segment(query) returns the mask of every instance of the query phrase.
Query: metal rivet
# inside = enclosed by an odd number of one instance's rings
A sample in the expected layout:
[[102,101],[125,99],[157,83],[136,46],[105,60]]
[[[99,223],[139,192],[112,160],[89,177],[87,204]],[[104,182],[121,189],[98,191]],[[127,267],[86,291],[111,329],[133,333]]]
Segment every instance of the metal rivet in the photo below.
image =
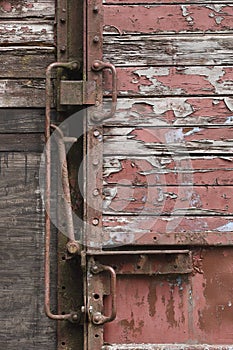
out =
[[100,40],[99,36],[94,36],[93,41],[94,43],[98,43]]
[[96,101],[95,106],[97,106],[97,108],[100,104],[100,102],[98,101]]
[[99,220],[100,219],[96,218],[92,220],[92,224],[95,226],[97,226],[99,224]]
[[97,166],[99,163],[98,159],[94,159],[96,160],[93,160],[92,164],[95,166]]
[[66,19],[64,18],[60,18],[60,22],[63,23],[67,22],[66,21]]
[[93,135],[96,137],[98,137],[100,134],[99,130],[94,130]]
[[66,47],[64,46],[63,46],[59,49],[61,50],[59,51],[64,53],[66,51]]
[[98,13],[99,11],[99,10],[98,6],[94,6],[93,11],[94,13]]
[[99,194],[99,190],[97,189],[96,188],[93,192],[93,196],[98,196]]
[[64,8],[61,10],[64,12],[66,12],[66,9]]
[[79,318],[77,314],[76,314],[72,315],[72,317],[73,321],[77,321]]

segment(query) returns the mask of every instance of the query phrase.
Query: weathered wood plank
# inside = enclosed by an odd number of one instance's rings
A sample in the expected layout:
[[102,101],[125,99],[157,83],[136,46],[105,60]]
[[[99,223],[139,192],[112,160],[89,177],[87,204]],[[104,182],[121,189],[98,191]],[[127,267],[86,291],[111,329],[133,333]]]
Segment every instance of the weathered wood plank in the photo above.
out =
[[[193,125],[197,126],[214,125],[231,125],[233,121],[233,99],[230,97],[215,97],[211,98],[207,97],[184,97],[179,98],[173,97],[165,97],[161,98],[152,98],[118,99],[117,107],[114,116],[105,120],[105,125],[126,126],[178,126]],[[109,109],[110,104],[106,100],[106,108]]]
[[0,344],[1,348],[10,348],[12,350],[16,350],[20,348],[41,349],[47,346],[51,349],[55,350],[56,325],[47,319],[44,314],[43,305],[44,294],[43,291],[43,243],[44,237],[43,228],[44,224],[43,211],[39,188],[39,170],[40,154],[0,153],[0,166],[1,170],[0,175],[0,205],[2,214],[0,218],[1,238],[1,259],[0,274],[1,278],[0,295],[1,312],[0,323]]
[[54,17],[55,13],[55,4],[54,0],[41,0],[37,1],[35,0],[31,0],[15,1],[7,0],[5,1],[0,1],[0,18],[17,18],[36,17],[43,18]]
[[232,127],[214,127],[210,128],[192,127],[152,128],[121,128],[117,127],[115,128],[105,128],[104,135],[104,154],[109,155],[115,154],[122,155],[128,155],[132,154],[139,155],[143,154],[150,155],[163,154],[170,153],[174,154],[185,153],[228,153],[232,153],[233,142],[232,135]]
[[145,66],[152,65],[156,66],[185,65],[189,66],[198,65],[216,65],[232,64],[233,58],[232,39],[231,35],[208,35],[202,36],[192,35],[178,35],[174,37],[170,36],[154,35],[149,35],[145,36],[141,35],[129,35],[119,36],[104,36],[104,58],[116,65],[121,66]]
[[0,104],[2,108],[13,107],[27,107],[31,108],[36,107],[45,107],[45,81],[40,79],[32,79],[28,79],[20,80],[21,79],[15,80],[0,80]]
[[118,34],[133,34],[140,33],[144,34],[153,33],[168,33],[201,32],[205,33],[210,32],[218,33],[219,32],[226,32],[232,29],[233,23],[233,9],[232,5],[223,4],[219,4],[216,6],[206,4],[200,5],[189,4],[173,5],[123,5],[125,6],[120,5],[108,6],[104,6],[104,26],[105,33]]
[[36,21],[0,21],[0,45],[15,45],[19,44],[28,45],[34,45],[38,44],[45,45],[54,45],[54,35],[53,22],[49,21],[40,22]]
[[55,49],[52,47],[43,48],[45,47],[14,47],[0,47],[0,78],[25,78],[30,77],[37,78],[41,78],[45,79],[45,73],[47,66],[51,63],[55,61]]
[[[45,109],[18,109],[6,108],[4,109],[0,109],[0,133],[4,134],[13,133],[44,133],[44,129]],[[52,111],[52,119],[55,120],[55,113],[56,112]]]
[[44,135],[42,134],[36,133],[38,134],[32,134],[34,133],[29,134],[23,133],[25,134],[0,134],[0,152],[39,152],[43,151],[44,143]]
[[[233,87],[233,67],[231,66],[224,67],[218,66],[211,67],[197,66],[192,67],[117,67],[118,83],[118,95],[121,96],[172,96],[203,95],[232,95]],[[107,69],[104,73],[104,88],[106,96],[110,95],[112,87],[111,86],[111,74]]]
[[189,244],[193,245],[197,244],[208,245],[222,245],[226,244],[233,245],[233,217],[226,217],[220,216],[216,217],[212,216],[204,216],[206,217],[194,216],[186,217],[182,216],[162,217],[137,215],[139,216],[119,216],[103,216],[103,228],[104,230],[103,241],[105,245],[120,245],[124,244],[149,245],[159,244],[163,245],[172,245]]
[[233,192],[233,188],[228,186],[198,186],[191,188],[188,186],[180,186],[176,187],[170,186],[157,186],[143,187],[139,186],[133,187],[128,184],[124,186],[119,185],[113,186],[105,186],[104,191],[104,198],[103,207],[106,214],[112,213],[123,214],[138,213],[141,215],[194,215],[196,210],[196,215],[207,215],[211,213],[213,215],[233,215],[233,206],[232,202]]
[[180,186],[187,185],[233,185],[233,157],[220,157],[220,158],[212,156],[200,157],[158,157],[154,156],[146,157],[119,157],[104,157],[103,171],[104,181],[107,184],[112,184],[125,185],[126,183],[131,186],[154,186],[165,185],[169,186],[174,185]]

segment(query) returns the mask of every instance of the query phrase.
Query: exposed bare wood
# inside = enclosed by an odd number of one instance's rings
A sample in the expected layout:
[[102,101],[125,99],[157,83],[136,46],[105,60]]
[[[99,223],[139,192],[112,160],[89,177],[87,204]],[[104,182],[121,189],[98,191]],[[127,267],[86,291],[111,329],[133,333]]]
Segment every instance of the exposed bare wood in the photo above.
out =
[[34,45],[38,44],[45,45],[54,45],[54,41],[53,22],[49,21],[40,22],[36,21],[0,21],[0,45],[15,45],[19,44],[28,45]]
[[152,65],[156,66],[177,65],[217,65],[232,64],[233,59],[232,40],[231,35],[211,35],[199,36],[195,35],[191,36],[186,36],[182,35],[173,37],[169,36],[151,35],[146,36],[140,35],[129,35],[123,36],[120,35],[116,36],[104,36],[104,58],[119,66],[145,66]]
[[197,127],[161,128],[149,128],[145,129],[141,128],[116,128],[105,129],[104,135],[105,133],[104,140],[105,144],[104,151],[105,154],[117,154],[121,155],[132,154],[138,155],[141,154],[154,155],[170,153],[174,154],[185,153],[227,153],[231,154],[233,145],[232,134],[231,127],[222,127],[220,130],[218,127],[206,128]]
[[157,33],[168,33],[201,32],[207,33],[210,32],[226,32],[231,30],[233,25],[233,9],[232,5],[225,4],[219,4],[216,6],[206,4],[204,5],[185,4],[169,5],[155,5],[152,2],[151,5],[123,5],[119,4],[114,6],[104,6],[104,26],[105,33],[117,34],[136,33],[148,34]]
[[31,0],[15,1],[8,0],[4,1],[0,1],[0,18],[16,18],[37,17],[41,18],[54,17],[55,11],[55,5],[54,0],[43,0],[35,1],[37,0],[29,1]]
[[45,78],[45,71],[47,66],[51,63],[55,61],[55,49],[52,47],[22,47],[13,46],[9,47],[0,47],[0,78],[25,78],[29,77],[36,78]]
[[[124,99],[118,99],[116,111],[113,117],[106,119],[105,124],[108,125],[123,126],[121,125],[130,126],[178,126],[184,125],[188,127],[192,125],[198,126],[213,125],[231,125],[233,121],[233,97],[216,97],[218,96],[210,98],[191,97],[171,98],[167,97],[161,98],[146,98]],[[106,102],[106,109],[110,106],[109,102]]]
[[0,137],[1,140],[0,145],[0,152],[9,152],[7,151],[14,152],[39,152],[43,151],[43,147],[44,135],[42,134],[36,133],[38,134],[1,134]]
[[[206,67],[202,66],[195,66],[191,67],[121,67],[117,68],[118,80],[118,96],[143,96],[147,97],[154,96],[171,96],[204,95],[222,95],[227,94],[232,95],[233,87],[233,70],[232,66],[223,67],[219,66]],[[104,84],[105,94],[108,96],[111,92],[111,76],[109,71],[105,71]]]
[[112,184],[136,186],[145,186],[176,185],[180,186],[187,185],[193,186],[202,185],[233,185],[233,157],[219,157],[209,156],[191,157],[187,156],[161,157],[152,156],[148,157],[137,157],[124,156],[116,157],[104,157],[104,168],[103,172],[104,176],[104,180],[106,184]]
[[209,245],[233,245],[233,236],[232,232],[233,224],[233,217],[213,216],[208,216],[201,217],[197,215],[195,217],[195,209],[192,216],[187,217],[183,216],[174,216],[170,217],[137,215],[138,216],[104,216],[103,220],[104,232],[103,243],[110,246],[113,245],[131,244],[142,245],[144,244],[151,245],[198,244]]

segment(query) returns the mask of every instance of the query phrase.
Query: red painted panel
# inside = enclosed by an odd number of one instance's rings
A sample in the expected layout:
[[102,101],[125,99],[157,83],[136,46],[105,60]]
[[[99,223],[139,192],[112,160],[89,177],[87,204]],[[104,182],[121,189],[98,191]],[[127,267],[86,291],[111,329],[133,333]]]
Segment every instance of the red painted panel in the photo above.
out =
[[123,213],[139,213],[142,215],[151,214],[155,215],[174,214],[187,214],[195,210],[199,211],[203,214],[208,214],[208,211],[212,211],[212,214],[233,215],[233,188],[231,187],[220,186],[202,187],[197,186],[192,188],[184,186],[175,187],[171,186],[147,187],[133,187],[125,185],[125,186],[104,187],[104,212]]
[[198,185],[233,185],[233,179],[232,173],[233,169],[233,158],[221,157],[222,158],[212,157],[158,157],[154,156],[150,157],[134,157],[136,158],[126,157],[106,157],[104,163],[104,181],[108,184],[112,184],[125,185],[127,183],[133,186],[170,185],[179,185],[183,184]]
[[[232,67],[206,67],[195,66],[191,67],[133,67],[117,68],[118,80],[118,92],[119,96],[161,96],[197,95],[230,94],[232,93],[233,83],[233,71]],[[111,75],[109,71],[105,71],[104,84],[105,95],[108,96],[111,91]]]
[[219,32],[231,30],[233,25],[233,7],[228,5],[222,5],[217,7],[206,5],[162,5],[158,6],[152,5],[128,5],[104,6],[104,16],[105,32],[110,33],[122,34],[129,33],[172,33],[195,32]]
[[233,282],[233,259],[232,248],[203,249],[193,250],[193,263],[196,268],[189,277],[175,276],[162,277],[156,276],[118,276],[117,293],[117,317],[115,321],[105,326],[105,342],[110,343],[124,344],[131,343],[156,343],[217,344],[231,344],[233,331],[232,314],[233,302],[232,298]]

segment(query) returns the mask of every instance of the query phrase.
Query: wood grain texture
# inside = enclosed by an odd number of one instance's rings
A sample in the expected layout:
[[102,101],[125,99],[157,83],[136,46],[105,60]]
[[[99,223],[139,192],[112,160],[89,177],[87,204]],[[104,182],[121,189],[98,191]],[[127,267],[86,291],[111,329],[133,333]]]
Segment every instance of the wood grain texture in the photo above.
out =
[[20,134],[0,134],[0,152],[9,152],[7,151],[14,152],[42,152],[44,147],[43,143],[44,141],[44,135],[39,133],[34,134],[32,133],[26,133],[22,134],[18,133]]
[[231,35],[208,35],[202,36],[192,35],[178,35],[174,37],[158,35],[149,35],[145,36],[141,35],[129,35],[119,36],[104,36],[104,58],[109,61],[118,66],[155,66],[186,65],[190,66],[197,65],[217,65],[231,64],[233,60],[232,39]]
[[15,45],[19,44],[30,45],[34,45],[38,44],[46,46],[54,44],[54,39],[53,22],[51,21],[4,21],[3,19],[0,23],[0,45]]
[[146,186],[158,186],[162,185],[171,186],[181,186],[188,185],[192,186],[209,185],[233,185],[233,157],[222,157],[206,156],[194,157],[186,156],[180,157],[176,156],[160,157],[153,156],[145,157],[116,156],[114,157],[104,157],[103,172],[104,180],[105,184],[115,185]]
[[[2,108],[0,111],[0,133],[2,134],[23,133],[27,132],[28,133],[43,133],[44,131],[45,113],[44,109],[20,109],[6,108]],[[54,110],[52,116],[54,121],[55,119]]]
[[44,315],[43,304],[43,240],[44,233],[43,208],[40,195],[38,176],[40,158],[40,154],[36,153],[24,154],[5,152],[0,154],[0,163],[1,167],[0,176],[0,189],[1,187],[0,205],[2,214],[0,219],[1,237],[1,262],[0,273],[1,277],[0,296],[0,344],[1,348],[8,348],[14,350],[27,348],[40,350],[48,346],[50,349],[55,350],[55,324],[50,322]]
[[104,29],[105,33],[120,34],[134,34],[139,33],[143,34],[162,33],[171,33],[200,32],[205,33],[214,32],[214,33],[231,31],[233,23],[233,9],[232,5],[222,4],[218,4],[216,7],[211,4],[199,5],[190,4],[172,5],[125,5],[123,6],[119,4],[114,6],[104,6]]
[[133,244],[140,245],[181,245],[196,245],[225,245],[233,245],[233,239],[232,229],[233,225],[233,217],[214,216],[208,215],[202,217],[197,215],[195,217],[195,210],[194,215],[189,217],[181,216],[166,217],[164,216],[146,216],[142,215],[134,216],[117,216],[112,215],[103,217],[103,224],[104,228],[103,241],[105,245],[112,246]]
[[9,0],[2,0],[4,1],[0,1],[0,18],[16,18],[36,17],[41,18],[54,17],[55,9],[55,4],[53,0],[38,0],[40,1],[32,0],[34,1],[28,0],[13,1]]
[[27,79],[17,79],[19,80],[14,79],[0,80],[0,104],[2,108],[19,107],[27,107],[31,108],[35,107],[39,107],[43,108],[45,105],[45,83],[44,79],[34,79],[29,78]]
[[[105,125],[122,126],[185,126],[190,127],[188,126],[222,125],[231,126],[233,113],[233,101],[232,97],[217,97],[174,97],[152,98],[137,98],[131,99],[123,98],[118,100],[116,108],[116,113],[111,117],[105,120]],[[110,103],[107,99],[104,107],[109,109]]]
[[55,49],[52,47],[48,47],[46,48],[42,47],[13,46],[9,47],[0,47],[0,78],[29,78],[27,77],[35,78],[41,78],[45,79],[45,73],[47,66],[51,63],[55,61]]
[[187,215],[199,215],[208,215],[209,212],[213,215],[233,215],[233,207],[232,203],[233,191],[232,187],[218,186],[199,186],[191,188],[188,186],[147,186],[142,187],[138,186],[135,187],[128,184],[123,185],[105,186],[103,193],[104,193],[104,199],[103,206],[105,214],[115,213],[118,214],[133,214],[138,213],[141,215]]
[[[201,96],[216,95],[232,95],[233,87],[233,66],[227,66],[223,67],[219,66],[195,66],[191,67],[117,67],[118,85],[118,96],[126,97],[135,96],[145,97],[158,96],[181,96],[196,95]],[[111,92],[111,74],[107,69],[104,73],[103,86],[106,96],[109,96]]]
[[231,154],[233,145],[232,136],[232,127],[222,127],[221,129],[217,127],[207,128],[196,127],[158,128],[117,128],[113,128],[105,129],[104,134],[104,154],[135,155],[144,154],[148,155],[165,154],[170,153],[174,154],[185,153],[218,153],[218,154],[227,153]]

